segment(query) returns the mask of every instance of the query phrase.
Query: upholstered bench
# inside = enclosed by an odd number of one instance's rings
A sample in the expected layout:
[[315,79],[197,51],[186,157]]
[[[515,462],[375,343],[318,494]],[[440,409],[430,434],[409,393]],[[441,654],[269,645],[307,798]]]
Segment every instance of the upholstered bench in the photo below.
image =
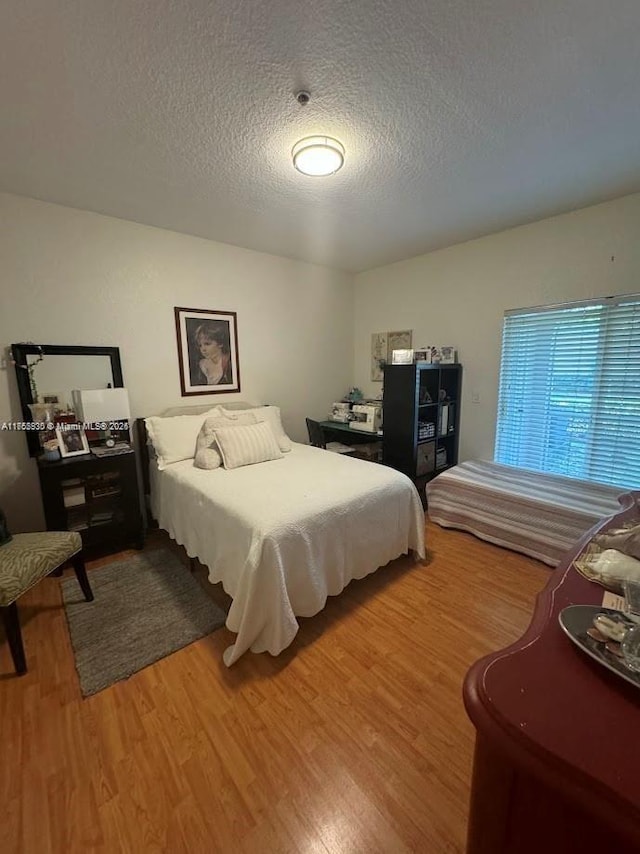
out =
[[490,542],[526,554],[555,567],[565,552],[601,519],[619,512],[618,496],[624,493],[624,489],[482,461],[467,461],[443,472],[428,483],[426,489],[429,519],[443,526],[462,529]]
[[87,576],[82,555],[82,541],[78,532],[39,532],[13,535],[12,539],[0,547],[0,609],[17,674],[23,674],[27,670],[21,634],[16,600],[39,581],[59,568],[70,559],[86,601],[94,600]]

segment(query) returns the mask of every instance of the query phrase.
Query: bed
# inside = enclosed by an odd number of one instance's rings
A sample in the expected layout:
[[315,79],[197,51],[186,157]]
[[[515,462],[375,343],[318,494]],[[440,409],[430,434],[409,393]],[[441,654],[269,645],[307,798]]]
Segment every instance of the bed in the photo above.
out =
[[224,651],[224,663],[230,667],[248,650],[276,655],[290,645],[298,630],[297,617],[311,617],[324,608],[327,597],[339,594],[352,579],[363,578],[409,550],[424,560],[424,512],[414,484],[403,474],[383,466],[291,442],[291,450],[281,458],[229,470],[221,467],[209,472],[195,467],[193,459],[183,459],[159,469],[152,459],[149,464],[151,510],[160,527],[208,568],[210,582],[220,583],[233,600],[225,625],[237,635],[235,643]]
[[442,526],[462,529],[490,542],[528,555],[554,567],[560,562],[567,551],[598,521],[619,511],[618,497],[624,489],[480,460],[464,462],[447,470],[430,481],[426,488],[429,518]]

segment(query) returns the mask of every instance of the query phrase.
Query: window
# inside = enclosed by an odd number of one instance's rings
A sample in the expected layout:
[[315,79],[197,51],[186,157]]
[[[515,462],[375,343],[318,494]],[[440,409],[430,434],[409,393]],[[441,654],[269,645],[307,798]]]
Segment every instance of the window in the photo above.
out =
[[506,311],[504,322],[495,455],[495,460],[501,463],[629,488],[640,488],[640,294],[557,306]]

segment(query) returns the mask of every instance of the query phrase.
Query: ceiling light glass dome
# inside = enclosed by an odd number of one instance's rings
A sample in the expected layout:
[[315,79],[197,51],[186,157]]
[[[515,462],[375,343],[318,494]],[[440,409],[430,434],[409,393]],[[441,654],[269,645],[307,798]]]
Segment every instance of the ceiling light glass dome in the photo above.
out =
[[292,154],[294,167],[303,174],[316,177],[333,174],[341,168],[344,162],[345,148],[339,141],[331,137],[318,135],[304,138],[297,142],[292,149]]

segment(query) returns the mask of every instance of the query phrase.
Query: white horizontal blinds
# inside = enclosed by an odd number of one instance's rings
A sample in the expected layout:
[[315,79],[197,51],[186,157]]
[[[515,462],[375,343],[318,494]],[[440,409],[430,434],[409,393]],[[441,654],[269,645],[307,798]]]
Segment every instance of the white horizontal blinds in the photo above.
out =
[[589,479],[603,480],[597,473],[604,472],[608,483],[633,488],[640,488],[640,297],[620,301],[607,308],[604,319],[602,357],[597,383],[597,395],[595,400],[592,427],[594,440],[590,455],[588,473]]
[[640,297],[634,296],[538,309],[526,309],[506,314],[504,324],[495,457],[497,462],[632,488],[640,487]]

